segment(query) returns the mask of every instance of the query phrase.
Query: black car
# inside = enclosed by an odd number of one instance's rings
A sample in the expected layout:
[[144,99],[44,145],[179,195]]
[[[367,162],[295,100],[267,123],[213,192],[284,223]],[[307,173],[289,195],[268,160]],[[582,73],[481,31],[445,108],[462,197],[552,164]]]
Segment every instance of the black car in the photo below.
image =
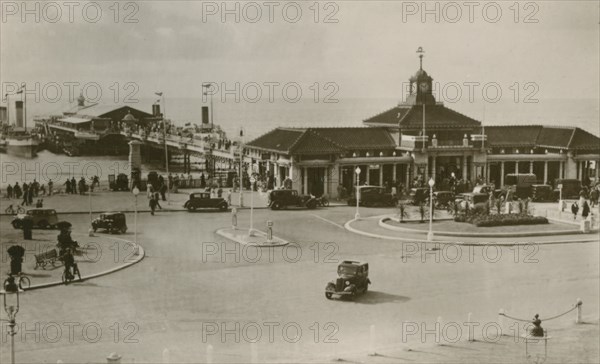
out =
[[229,207],[226,200],[220,197],[216,198],[212,198],[210,192],[199,192],[195,193],[191,193],[187,202],[182,206],[189,211],[194,211],[198,209],[207,208],[218,209],[222,211],[226,211]]
[[304,207],[310,209],[315,209],[317,206],[317,200],[313,196],[307,195],[299,195],[296,190],[284,189],[279,190],[274,190],[269,193],[268,207],[269,207],[273,210],[277,210],[291,206],[294,207]]
[[[394,206],[397,202],[397,198],[390,193],[388,193],[384,187],[374,186],[359,186],[359,206]],[[347,202],[350,207],[356,205],[356,193],[354,193],[352,197],[349,198]]]
[[114,175],[109,175],[109,188],[113,191],[128,191],[129,189],[129,181],[127,175],[123,173],[116,175],[116,180]]
[[126,218],[124,213],[118,212],[108,212],[100,214],[100,216],[92,221],[92,228],[95,233],[99,229],[103,229],[110,233],[118,232],[124,234],[127,230]]
[[558,192],[559,191],[555,192],[551,185],[535,184],[536,185],[532,185],[532,195],[531,197],[533,201],[538,202],[551,202],[558,201],[559,196]]
[[331,299],[333,295],[348,296],[353,298],[368,291],[368,285],[372,283],[369,278],[369,267],[368,263],[363,263],[356,261],[343,261],[338,266],[337,271],[338,275],[337,279],[328,283],[325,290],[325,295],[327,299]]

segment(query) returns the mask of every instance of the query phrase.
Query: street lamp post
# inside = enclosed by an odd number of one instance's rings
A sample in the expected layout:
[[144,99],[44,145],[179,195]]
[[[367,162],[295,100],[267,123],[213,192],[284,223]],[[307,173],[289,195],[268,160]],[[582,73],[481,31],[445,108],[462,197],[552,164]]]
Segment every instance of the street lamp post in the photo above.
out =
[[138,213],[137,208],[138,196],[140,192],[140,191],[137,186],[134,186],[132,192],[135,197],[134,212],[134,239],[136,246],[138,242],[137,239],[137,215]]
[[359,188],[360,181],[359,179],[361,171],[360,167],[357,166],[356,170],[355,168],[356,180],[356,209],[355,218],[356,220],[360,219],[359,208],[359,197],[360,199]]
[[430,212],[429,227],[429,231],[427,235],[427,239],[428,241],[432,241],[434,236],[432,228],[433,208],[433,188],[435,184],[434,178],[430,178],[429,182],[428,182],[430,189],[430,199],[429,197],[430,203]]
[[244,132],[243,128],[241,129],[240,130],[240,145],[239,152],[240,156],[239,175],[239,189],[240,187],[239,196],[239,204],[240,208],[243,207],[243,163],[244,147],[243,140]]
[[249,236],[254,236],[253,229],[253,214],[254,200],[253,185],[256,181],[256,179],[253,174],[250,180],[250,184],[251,202],[250,221]]
[[10,356],[11,360],[11,364],[15,363],[14,337],[16,334],[15,328],[16,326],[16,316],[19,310],[19,288],[15,281],[15,278],[11,276],[4,283],[4,289],[0,292],[3,296],[3,302],[5,311],[8,317],[9,334],[11,337],[11,354]]

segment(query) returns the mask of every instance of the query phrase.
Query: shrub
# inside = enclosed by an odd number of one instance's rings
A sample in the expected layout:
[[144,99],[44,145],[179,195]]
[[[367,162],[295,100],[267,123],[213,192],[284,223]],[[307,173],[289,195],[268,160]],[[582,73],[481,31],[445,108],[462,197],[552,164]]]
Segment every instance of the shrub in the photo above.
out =
[[505,226],[520,225],[524,225],[547,224],[548,222],[547,218],[539,216],[533,216],[522,214],[497,214],[495,215],[480,215],[473,218],[470,222],[475,225],[479,227]]

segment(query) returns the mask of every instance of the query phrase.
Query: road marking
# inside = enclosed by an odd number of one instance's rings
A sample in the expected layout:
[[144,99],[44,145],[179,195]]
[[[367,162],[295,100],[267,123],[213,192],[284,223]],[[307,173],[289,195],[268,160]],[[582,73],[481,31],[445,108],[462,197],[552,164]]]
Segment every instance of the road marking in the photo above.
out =
[[324,218],[320,216],[314,214],[310,214],[313,216],[324,221],[342,229],[345,229],[344,226],[343,226],[332,221]]

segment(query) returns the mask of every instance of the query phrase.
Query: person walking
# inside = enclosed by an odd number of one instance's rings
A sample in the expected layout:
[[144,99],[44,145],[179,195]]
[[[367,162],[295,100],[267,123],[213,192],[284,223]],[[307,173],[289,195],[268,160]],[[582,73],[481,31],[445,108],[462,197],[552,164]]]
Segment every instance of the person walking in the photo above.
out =
[[581,215],[583,219],[586,219],[588,216],[590,212],[590,207],[586,200],[584,202],[582,208],[582,213]]
[[69,179],[67,178],[66,182],[64,183],[65,187],[65,190],[66,194],[71,194],[71,183]]
[[161,208],[161,207],[157,200],[156,200],[153,195],[150,199],[149,204],[150,209],[151,207],[151,215],[153,215],[154,216],[156,208],[157,207]]
[[72,194],[77,194],[77,183],[74,177],[72,177],[71,182],[71,190]]
[[13,188],[13,193],[16,199],[20,199],[22,192],[21,187],[20,187],[18,182],[16,182],[14,187]]
[[53,183],[52,179],[49,179],[48,186],[48,196],[52,196],[53,192]]
[[28,202],[28,195],[29,187],[27,183],[23,183],[23,199],[21,205],[23,205],[27,206]]
[[579,206],[578,206],[577,202],[574,202],[571,207],[571,212],[572,210],[574,220],[576,220],[577,214],[579,210]]
[[598,203],[598,198],[599,200],[600,194],[599,187],[596,187],[591,191],[590,196],[591,207],[595,207]]
[[6,191],[7,191],[7,197],[8,199],[12,199],[13,193],[13,187],[9,184]]

